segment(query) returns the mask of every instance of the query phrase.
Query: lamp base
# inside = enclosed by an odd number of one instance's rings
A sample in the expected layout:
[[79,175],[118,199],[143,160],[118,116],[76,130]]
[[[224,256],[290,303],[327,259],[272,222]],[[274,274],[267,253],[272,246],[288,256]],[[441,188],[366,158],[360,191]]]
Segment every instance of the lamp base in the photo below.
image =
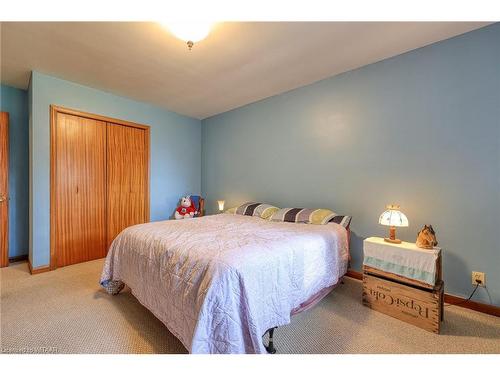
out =
[[384,238],[384,242],[385,241],[390,243],[399,244],[402,242],[400,239],[396,239]]

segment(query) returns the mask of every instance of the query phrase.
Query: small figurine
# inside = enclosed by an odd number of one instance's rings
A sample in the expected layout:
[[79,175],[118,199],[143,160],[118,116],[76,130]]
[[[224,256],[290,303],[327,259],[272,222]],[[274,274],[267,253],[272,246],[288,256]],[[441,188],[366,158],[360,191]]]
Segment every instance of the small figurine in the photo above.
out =
[[424,225],[423,229],[422,230],[418,232],[416,243],[417,247],[427,249],[431,249],[435,247],[438,243],[436,239],[435,232],[433,229],[432,225]]

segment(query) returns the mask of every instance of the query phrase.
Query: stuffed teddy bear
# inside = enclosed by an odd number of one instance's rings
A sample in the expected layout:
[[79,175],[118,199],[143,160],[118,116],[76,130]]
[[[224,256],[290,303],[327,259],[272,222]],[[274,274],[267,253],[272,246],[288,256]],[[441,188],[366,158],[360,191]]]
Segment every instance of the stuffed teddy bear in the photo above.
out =
[[198,213],[196,209],[189,196],[186,196],[181,198],[181,202],[179,208],[178,206],[175,212],[175,219],[180,219],[191,218]]

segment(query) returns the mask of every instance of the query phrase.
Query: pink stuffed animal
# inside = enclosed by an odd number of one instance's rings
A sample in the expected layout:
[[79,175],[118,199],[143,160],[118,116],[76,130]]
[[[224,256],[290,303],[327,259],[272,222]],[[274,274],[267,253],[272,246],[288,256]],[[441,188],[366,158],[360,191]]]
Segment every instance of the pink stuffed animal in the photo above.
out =
[[191,218],[198,213],[196,209],[189,196],[186,196],[181,198],[181,202],[180,206],[176,209],[175,214],[175,219],[180,219]]

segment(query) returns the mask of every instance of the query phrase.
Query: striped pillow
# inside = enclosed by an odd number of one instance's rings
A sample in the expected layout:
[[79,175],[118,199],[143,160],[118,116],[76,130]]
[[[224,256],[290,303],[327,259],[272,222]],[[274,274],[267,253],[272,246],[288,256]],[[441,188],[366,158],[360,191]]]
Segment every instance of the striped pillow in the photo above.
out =
[[236,208],[235,214],[250,216],[257,216],[267,220],[271,216],[280,209],[269,204],[253,202],[248,202]]
[[318,209],[296,208],[283,208],[274,213],[270,219],[271,221],[284,222],[306,223],[311,224],[318,224],[325,225],[337,215],[333,211],[326,209]]
[[329,221],[332,222],[339,224],[340,225],[341,225],[347,229],[349,228],[352,217],[350,216],[336,215],[338,216],[336,216]]

